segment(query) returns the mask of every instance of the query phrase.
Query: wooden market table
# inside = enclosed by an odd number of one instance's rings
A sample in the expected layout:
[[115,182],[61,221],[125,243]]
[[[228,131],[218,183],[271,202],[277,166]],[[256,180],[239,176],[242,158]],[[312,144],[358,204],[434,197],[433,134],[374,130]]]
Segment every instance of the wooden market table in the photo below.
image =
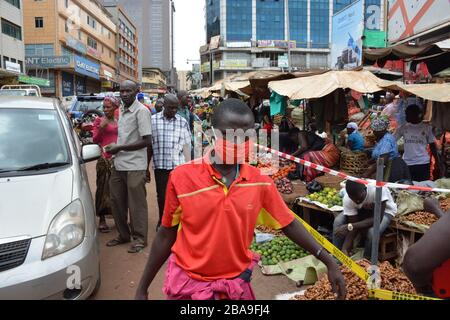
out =
[[[311,225],[312,221],[311,217],[316,213],[322,214],[326,218],[330,218],[334,219],[340,212],[334,212],[320,207],[310,203],[305,202],[295,201],[300,197],[306,197],[309,193],[304,182],[298,180],[292,181],[293,187],[293,194],[280,194],[285,202],[291,209],[302,217],[307,223]],[[328,177],[324,177],[324,179]]]

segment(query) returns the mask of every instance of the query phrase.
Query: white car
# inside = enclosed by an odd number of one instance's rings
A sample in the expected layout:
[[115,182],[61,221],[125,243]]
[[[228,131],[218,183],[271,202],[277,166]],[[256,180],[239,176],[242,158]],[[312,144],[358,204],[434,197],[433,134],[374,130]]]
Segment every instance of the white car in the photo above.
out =
[[86,299],[100,286],[100,275],[99,247],[95,219],[95,208],[87,178],[85,163],[99,158],[102,153],[98,145],[81,145],[62,107],[56,99],[29,97],[0,97],[0,300],[9,299]]

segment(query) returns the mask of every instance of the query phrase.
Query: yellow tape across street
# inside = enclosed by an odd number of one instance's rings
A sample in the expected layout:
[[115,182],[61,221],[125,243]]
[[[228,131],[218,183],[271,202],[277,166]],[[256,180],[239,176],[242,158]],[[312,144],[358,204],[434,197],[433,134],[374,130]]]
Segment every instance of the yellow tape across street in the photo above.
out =
[[302,219],[292,212],[295,216],[303,225],[306,229],[316,240],[319,243],[328,251],[341,262],[351,270],[359,277],[366,282],[367,282],[369,278],[369,274],[360,266],[354,261],[348,257],[340,250],[331,243],[323,236],[319,232],[313,228]]
[[[321,234],[293,212],[291,211],[296,218],[315,239],[321,245],[331,254],[346,266],[360,278],[368,284],[369,276],[365,269],[360,266],[354,261],[348,257],[340,250],[331,243],[323,236]],[[395,292],[387,290],[377,289],[369,289],[369,298],[375,298],[385,300],[442,300],[440,299],[427,297],[425,296],[414,295],[403,293]]]
[[375,290],[369,290],[369,298],[375,298],[385,300],[440,300],[442,299],[428,297],[424,296],[414,295],[403,293],[395,292],[387,290],[377,289],[373,289]]

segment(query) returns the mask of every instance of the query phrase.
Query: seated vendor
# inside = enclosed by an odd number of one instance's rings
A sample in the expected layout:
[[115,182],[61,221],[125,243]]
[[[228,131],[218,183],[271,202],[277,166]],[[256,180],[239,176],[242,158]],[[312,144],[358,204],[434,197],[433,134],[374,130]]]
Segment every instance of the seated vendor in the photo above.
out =
[[358,126],[355,122],[351,122],[347,124],[347,132],[348,136],[347,141],[347,147],[352,151],[363,151],[364,149],[364,139],[358,130]]
[[371,159],[369,162],[369,166],[363,177],[366,178],[375,178],[376,168],[377,167],[376,163],[378,158],[383,158],[385,167],[384,170],[384,181],[391,182],[396,182],[400,181],[411,180],[411,178],[408,167],[398,152],[398,147],[394,136],[387,131],[391,123],[388,118],[384,116],[378,116],[372,119],[371,128],[377,141],[371,155]]
[[[346,182],[346,193],[343,200],[343,205],[344,209],[342,213],[335,218],[333,226],[333,244],[340,249],[346,254],[350,254],[353,246],[353,242],[358,232],[365,233],[366,237],[364,253],[364,258],[371,260],[372,241],[374,234],[373,224],[374,222],[374,214],[376,186],[367,186],[350,180]],[[382,188],[381,219],[379,233],[381,236],[389,225],[392,219],[397,213],[397,206],[388,188]]]
[[424,294],[436,295],[441,298],[450,298],[450,209],[445,215],[442,211],[437,200],[427,199],[424,204],[425,210],[434,213],[441,218],[435,223],[430,228],[422,237],[419,241],[412,245],[406,252],[403,263],[403,270],[418,292]]
[[[340,153],[337,147],[327,139],[323,139],[313,132],[309,131],[302,131],[297,128],[292,128],[289,133],[289,139],[297,146],[297,150],[292,155],[313,163],[327,167],[331,167],[337,164],[340,158]],[[307,182],[314,180],[320,173],[320,172],[312,168],[299,166],[298,171],[301,179]]]

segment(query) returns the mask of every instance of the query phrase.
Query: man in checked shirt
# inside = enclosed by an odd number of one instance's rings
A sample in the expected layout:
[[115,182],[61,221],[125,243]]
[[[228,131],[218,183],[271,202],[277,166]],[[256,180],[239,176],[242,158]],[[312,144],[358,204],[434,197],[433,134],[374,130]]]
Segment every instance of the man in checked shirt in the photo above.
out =
[[176,95],[169,94],[164,97],[164,104],[163,111],[152,116],[153,161],[159,211],[159,218],[156,230],[158,230],[161,224],[164,209],[166,189],[170,172],[178,166],[190,160],[191,150],[191,135],[189,125],[186,120],[177,113],[179,106],[179,101]]

